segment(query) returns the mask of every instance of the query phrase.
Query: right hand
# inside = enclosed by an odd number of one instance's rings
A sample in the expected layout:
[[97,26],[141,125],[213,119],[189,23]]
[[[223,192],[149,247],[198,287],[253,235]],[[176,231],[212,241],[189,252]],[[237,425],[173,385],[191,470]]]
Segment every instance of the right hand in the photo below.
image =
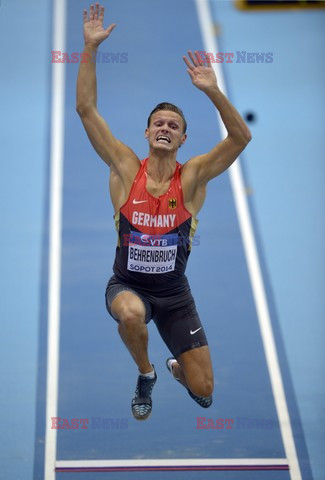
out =
[[100,6],[99,3],[96,3],[96,7],[95,9],[93,3],[90,7],[89,16],[89,20],[88,17],[87,9],[83,10],[84,32],[84,36],[85,44],[89,44],[97,46],[105,40],[110,34],[114,28],[115,28],[116,24],[111,24],[106,30],[103,28],[104,10],[104,6]]

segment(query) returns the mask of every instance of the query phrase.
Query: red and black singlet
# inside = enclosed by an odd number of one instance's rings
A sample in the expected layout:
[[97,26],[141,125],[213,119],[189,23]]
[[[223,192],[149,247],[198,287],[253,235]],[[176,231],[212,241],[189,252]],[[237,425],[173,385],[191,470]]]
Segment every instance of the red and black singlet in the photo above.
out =
[[113,270],[116,276],[126,283],[149,288],[164,284],[173,284],[184,274],[194,235],[198,222],[184,206],[180,174],[182,165],[176,162],[176,168],[168,190],[165,194],[155,197],[146,190],[147,176],[147,158],[141,162],[141,166],[133,183],[128,199],[116,214],[114,218],[118,235],[118,242]]

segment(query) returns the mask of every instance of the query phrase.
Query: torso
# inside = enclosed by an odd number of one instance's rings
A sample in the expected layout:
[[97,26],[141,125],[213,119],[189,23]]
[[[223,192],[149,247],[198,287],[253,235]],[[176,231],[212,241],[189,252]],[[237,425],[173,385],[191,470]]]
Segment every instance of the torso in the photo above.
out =
[[[184,203],[181,176],[182,165],[176,163],[173,177],[170,181],[159,185],[152,182],[147,172],[147,165],[148,159],[144,159],[126,198],[125,188],[119,178],[113,175],[111,179],[111,195],[115,210],[115,221],[119,238],[114,267],[115,274],[125,282],[146,284],[151,287],[174,281],[183,276],[185,270],[188,256],[190,252],[197,221]],[[122,200],[124,194],[125,203],[119,204]],[[122,191],[117,189],[118,186],[123,187]]]
[[[185,207],[195,218],[203,205],[206,195],[206,188],[194,188],[193,183],[195,184],[195,179],[193,176],[184,174],[184,168],[181,168],[180,174],[181,178],[181,182]],[[118,212],[127,199],[132,187],[134,179],[125,185],[122,181],[120,177],[114,169],[111,169],[109,186],[110,184],[110,195],[114,210],[114,212]],[[146,186],[147,191],[154,197],[158,197],[165,194],[168,190],[171,180],[163,184],[156,184],[148,175]]]

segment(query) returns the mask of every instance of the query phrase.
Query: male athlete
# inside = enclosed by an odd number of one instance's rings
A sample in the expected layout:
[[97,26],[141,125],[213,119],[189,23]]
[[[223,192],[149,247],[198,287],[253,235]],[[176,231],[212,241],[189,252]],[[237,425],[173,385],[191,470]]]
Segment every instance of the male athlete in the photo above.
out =
[[[156,372],[148,357],[148,335],[146,323],[153,319],[162,338],[174,356],[166,361],[170,373],[187,389],[189,394],[200,406],[207,408],[212,404],[213,382],[213,373],[207,340],[184,272],[197,222],[196,217],[205,200],[207,183],[227,169],[235,160],[251,139],[250,132],[240,115],[219,89],[214,71],[209,63],[205,66],[199,54],[188,51],[189,58],[183,57],[193,84],[207,95],[218,110],[229,135],[209,152],[192,158],[182,165],[176,161],[178,149],[186,140],[186,122],[182,112],[178,107],[168,103],[159,104],[150,114],[145,134],[149,145],[149,156],[142,162],[131,149],[114,137],[104,119],[99,115],[96,105],[96,64],[92,61],[81,63],[77,83],[77,109],[89,138],[96,151],[110,168],[110,192],[115,214],[118,242],[114,266],[114,274],[108,283],[106,291],[106,303],[108,311],[118,323],[119,334],[140,370],[132,406],[133,416],[140,421],[148,418],[152,409],[152,390],[157,378]],[[103,28],[104,8],[97,3],[90,6],[90,11],[84,10],[84,58],[94,58],[98,47],[111,33],[116,25],[112,23],[107,29]]]

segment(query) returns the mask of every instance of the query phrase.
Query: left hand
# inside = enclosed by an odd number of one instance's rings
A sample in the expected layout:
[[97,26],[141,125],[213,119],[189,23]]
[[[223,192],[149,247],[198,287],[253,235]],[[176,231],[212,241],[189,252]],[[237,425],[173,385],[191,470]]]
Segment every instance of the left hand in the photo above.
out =
[[210,62],[206,61],[207,66],[204,66],[202,59],[197,51],[193,52],[188,50],[188,54],[191,60],[191,63],[186,56],[183,56],[183,59],[186,64],[188,68],[187,70],[191,78],[193,84],[200,90],[205,91],[209,89],[217,86],[217,81],[216,76]]

